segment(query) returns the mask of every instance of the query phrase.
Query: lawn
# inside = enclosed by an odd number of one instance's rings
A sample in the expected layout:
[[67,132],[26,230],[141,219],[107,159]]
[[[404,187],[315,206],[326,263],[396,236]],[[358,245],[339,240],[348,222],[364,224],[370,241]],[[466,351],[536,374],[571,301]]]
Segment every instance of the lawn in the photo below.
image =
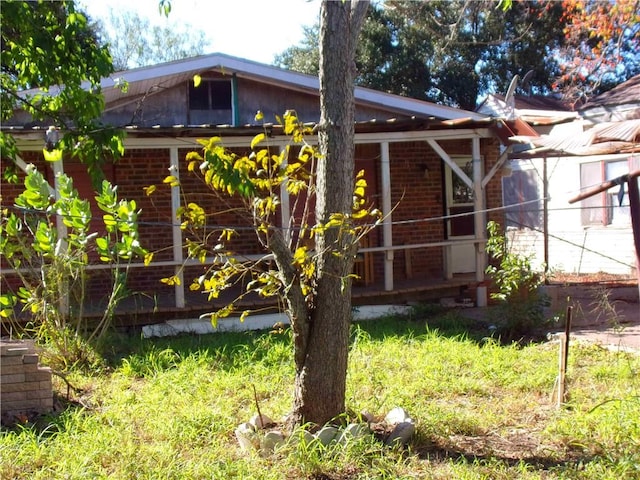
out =
[[416,422],[416,433],[407,447],[388,448],[369,435],[341,445],[322,446],[292,441],[268,456],[240,450],[233,430],[256,412],[256,397],[261,411],[278,420],[287,413],[292,401],[293,373],[289,333],[254,332],[154,339],[113,336],[104,351],[105,366],[93,376],[74,371],[68,379],[76,389],[67,401],[67,386],[59,380],[59,413],[28,424],[2,430],[0,445],[0,479],[37,479],[157,479],[370,479],[374,478],[493,479],[611,479],[640,478],[640,355],[611,352],[596,346],[573,344],[570,350],[568,376],[569,399],[565,408],[557,409],[551,397],[557,372],[558,345],[554,343],[502,344],[455,312],[432,314],[425,312],[404,318],[388,318],[353,325],[346,406],[353,412],[367,411],[382,417],[395,406],[404,407]]

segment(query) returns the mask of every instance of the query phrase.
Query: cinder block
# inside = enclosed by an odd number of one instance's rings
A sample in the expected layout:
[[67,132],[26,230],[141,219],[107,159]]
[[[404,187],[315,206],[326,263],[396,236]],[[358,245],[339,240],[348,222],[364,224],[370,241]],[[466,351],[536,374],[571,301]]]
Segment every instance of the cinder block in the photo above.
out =
[[50,411],[53,407],[53,397],[51,396],[52,397],[44,398],[40,399],[40,407],[41,411],[45,412],[46,411]]
[[[3,356],[0,360],[0,368],[3,372],[5,368],[5,367],[17,365],[21,365],[24,363],[23,359],[26,355],[21,356]],[[37,362],[37,357],[36,360]]]
[[[20,383],[2,384],[0,387],[0,393],[4,399],[4,393],[10,393],[15,392],[41,390],[41,382],[18,382]],[[51,385],[49,381],[49,386]]]
[[47,390],[52,392],[52,382],[50,378],[49,380],[45,380],[38,382],[39,384],[39,389],[42,390]]
[[22,357],[24,365],[25,364],[37,364],[38,362],[39,356],[36,354],[26,354]]
[[[0,375],[0,384],[5,385],[3,384],[21,383],[26,381],[26,378],[24,373],[20,373],[16,374],[4,375],[5,374]],[[37,375],[37,371],[36,373],[32,373],[31,375]]]
[[25,394],[27,400],[38,399],[42,399],[53,398],[53,395],[51,390],[48,391],[44,390],[34,390],[36,391],[19,392]]
[[0,354],[2,357],[7,356],[21,356],[29,353],[29,348],[21,346],[17,346],[16,344],[0,344]]
[[15,392],[2,392],[2,405],[4,408],[5,402],[19,401],[23,401],[28,399],[27,397],[33,392],[21,391]]
[[24,374],[24,381],[30,382],[50,380],[52,374],[50,370],[40,369],[35,372],[29,372]]
[[37,410],[41,406],[40,399],[34,399],[30,400],[10,401],[2,401],[2,411],[22,411],[22,412],[33,409]]
[[1,367],[1,372],[2,376],[15,374],[22,373],[33,372],[37,371],[37,364],[32,364],[24,365],[24,364],[5,366],[4,363]]

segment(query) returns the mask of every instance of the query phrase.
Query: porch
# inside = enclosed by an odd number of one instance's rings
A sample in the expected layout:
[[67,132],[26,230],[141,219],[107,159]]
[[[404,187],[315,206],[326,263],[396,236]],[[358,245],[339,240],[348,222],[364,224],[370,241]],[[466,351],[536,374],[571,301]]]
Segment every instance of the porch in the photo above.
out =
[[[409,305],[415,303],[438,303],[443,298],[460,299],[465,298],[467,302],[473,302],[477,282],[474,274],[460,274],[448,279],[437,280],[416,278],[397,282],[393,291],[385,290],[383,280],[365,285],[364,282],[355,284],[352,289],[352,307],[370,305]],[[134,294],[124,299],[118,306],[113,324],[120,328],[132,328],[164,322],[170,320],[190,319],[197,318],[225,305],[238,296],[239,289],[230,289],[211,302],[207,300],[207,295],[201,292],[185,291],[184,307],[176,307],[174,298],[170,295],[160,294],[153,296],[146,294]],[[266,299],[260,298],[256,295],[250,295],[238,303],[237,310],[238,314],[245,310],[251,310],[257,314],[276,313],[283,311],[275,298]],[[86,306],[85,315],[89,321],[96,319],[104,312],[104,305],[99,301]]]

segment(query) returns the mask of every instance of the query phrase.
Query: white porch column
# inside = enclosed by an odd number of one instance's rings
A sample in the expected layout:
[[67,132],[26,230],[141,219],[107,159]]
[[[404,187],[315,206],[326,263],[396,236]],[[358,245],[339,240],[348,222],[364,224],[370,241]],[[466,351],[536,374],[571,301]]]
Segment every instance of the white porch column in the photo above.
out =
[[[69,286],[68,282],[65,278],[59,286],[60,293],[59,304],[59,311],[65,316],[69,313]],[[67,250],[67,241],[66,241],[68,232],[61,216],[56,214],[56,229],[59,242],[60,254]],[[59,175],[63,175],[64,171],[63,160],[61,159],[52,163],[52,167],[54,176],[54,195],[56,200],[60,200],[60,188]]]
[[[383,247],[393,247],[392,230],[392,215],[390,165],[389,142],[383,142],[380,144],[381,152],[381,166],[382,200],[383,226]],[[393,282],[393,268],[394,252],[391,250],[386,250],[384,260],[384,275],[385,291],[392,291],[394,287]]]
[[[284,231],[283,232],[286,241],[289,242],[292,235],[290,221],[291,217],[290,204],[290,199],[289,194],[286,187],[286,178],[280,188],[280,199],[281,221],[281,225]],[[287,166],[288,162],[288,157],[283,162],[282,168]],[[287,148],[284,146],[280,146],[280,153]]]
[[[480,152],[480,138],[475,136],[472,140],[473,183],[474,199],[474,224],[476,240],[482,240],[476,244],[476,279],[479,283],[484,280],[484,276],[486,265],[485,255],[486,225],[486,204],[485,191],[482,184],[483,176],[483,164]],[[478,299],[478,304],[486,305],[486,291],[484,299]]]
[[[177,264],[174,268],[174,273],[180,280],[179,284],[175,284],[175,304],[177,308],[185,308],[184,282],[183,273],[181,266],[183,261],[182,236],[179,222],[177,216],[177,212],[180,205],[180,185],[171,187],[171,203],[173,259]],[[178,147],[170,147],[170,161],[171,173],[179,182],[180,178],[179,170]]]

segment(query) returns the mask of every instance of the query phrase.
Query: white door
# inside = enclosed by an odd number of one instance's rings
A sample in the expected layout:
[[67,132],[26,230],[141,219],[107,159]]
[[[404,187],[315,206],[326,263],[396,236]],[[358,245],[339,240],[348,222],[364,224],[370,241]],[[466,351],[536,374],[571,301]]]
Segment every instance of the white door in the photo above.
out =
[[[447,236],[449,240],[469,240],[475,238],[473,190],[465,184],[451,168],[445,164],[446,208],[447,219],[446,224]],[[473,243],[452,245],[449,250],[450,256],[451,273],[470,273],[476,270],[475,248]],[[452,158],[470,179],[473,175],[473,169],[470,157],[456,157]]]

